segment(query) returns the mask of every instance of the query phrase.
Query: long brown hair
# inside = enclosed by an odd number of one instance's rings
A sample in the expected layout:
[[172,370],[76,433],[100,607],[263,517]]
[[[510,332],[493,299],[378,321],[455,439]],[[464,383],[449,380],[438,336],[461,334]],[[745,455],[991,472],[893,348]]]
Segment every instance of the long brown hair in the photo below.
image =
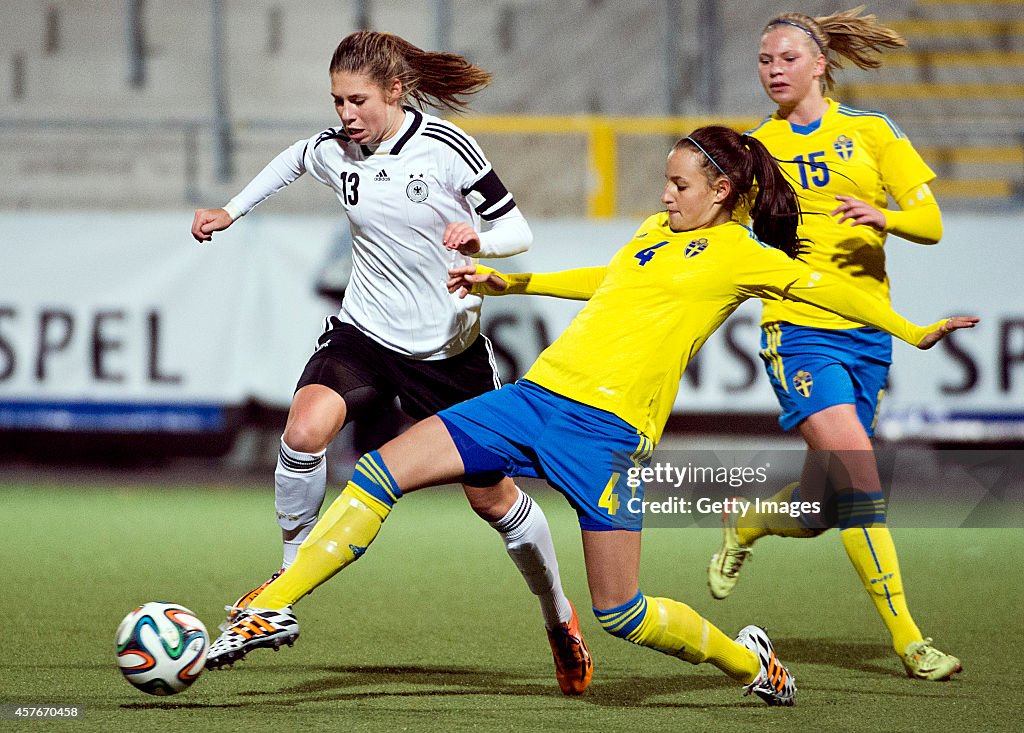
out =
[[835,85],[834,71],[844,68],[839,56],[847,59],[862,69],[875,69],[881,66],[880,55],[884,50],[906,46],[906,40],[896,31],[879,23],[875,15],[860,15],[865,6],[860,6],[828,16],[811,17],[801,13],[789,12],[778,15],[767,23],[763,32],[767,32],[777,25],[790,25],[802,30],[813,44],[826,58],[826,67],[823,80],[824,90],[831,90]]
[[724,126],[705,126],[695,130],[675,144],[673,150],[688,148],[698,152],[704,172],[710,185],[724,175],[731,183],[731,191],[722,206],[731,212],[749,193],[756,182],[757,193],[750,207],[753,231],[762,242],[785,252],[792,257],[799,255],[801,250],[797,229],[800,222],[800,207],[794,190],[773,157],[759,140]]
[[480,67],[467,61],[464,57],[451,53],[428,52],[393,34],[373,31],[358,31],[345,37],[334,52],[330,65],[330,73],[341,72],[365,73],[383,89],[387,90],[395,77],[402,82],[403,98],[412,98],[421,106],[443,107],[458,112],[468,107],[468,101],[460,98],[478,92],[490,82],[492,76]]

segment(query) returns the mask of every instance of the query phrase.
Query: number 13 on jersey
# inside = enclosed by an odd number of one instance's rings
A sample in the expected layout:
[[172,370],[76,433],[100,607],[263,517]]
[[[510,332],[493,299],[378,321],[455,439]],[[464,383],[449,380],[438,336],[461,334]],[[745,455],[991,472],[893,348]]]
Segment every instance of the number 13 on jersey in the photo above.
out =
[[359,195],[358,189],[360,180],[359,173],[342,171],[340,175],[341,192],[344,203],[348,206],[354,206],[358,203]]

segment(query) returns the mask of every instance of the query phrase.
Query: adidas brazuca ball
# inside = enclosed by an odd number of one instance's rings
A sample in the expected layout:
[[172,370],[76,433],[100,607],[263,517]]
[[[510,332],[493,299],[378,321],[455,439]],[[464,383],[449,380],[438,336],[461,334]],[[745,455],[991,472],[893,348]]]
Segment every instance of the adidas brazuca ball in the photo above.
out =
[[190,686],[198,677],[204,668],[209,639],[205,626],[191,611],[180,605],[163,602],[149,602],[138,607],[121,621],[116,634],[117,657],[120,670],[127,681],[145,693],[162,696],[177,694]]

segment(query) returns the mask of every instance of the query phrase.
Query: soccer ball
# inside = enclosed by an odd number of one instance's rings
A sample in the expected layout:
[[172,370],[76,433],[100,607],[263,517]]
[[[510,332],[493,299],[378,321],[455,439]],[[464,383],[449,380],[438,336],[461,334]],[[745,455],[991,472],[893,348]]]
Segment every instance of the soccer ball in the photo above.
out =
[[149,694],[161,696],[177,694],[190,686],[203,671],[209,642],[207,630],[201,621],[189,610],[181,605],[164,602],[149,602],[138,607],[122,620],[116,632],[116,641],[118,665],[126,680],[139,689]]

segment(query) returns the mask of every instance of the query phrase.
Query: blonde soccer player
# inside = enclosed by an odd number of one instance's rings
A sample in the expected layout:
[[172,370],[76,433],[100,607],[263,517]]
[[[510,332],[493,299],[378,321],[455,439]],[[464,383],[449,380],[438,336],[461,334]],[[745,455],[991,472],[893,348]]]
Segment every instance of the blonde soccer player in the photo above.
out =
[[[467,473],[490,471],[543,478],[567,497],[578,513],[593,612],[607,633],[694,664],[710,663],[771,705],[792,705],[796,691],[793,677],[777,657],[765,630],[750,624],[733,640],[683,602],[642,594],[639,585],[643,487],[632,486],[631,469],[647,464],[663,430],[688,360],[738,305],[752,296],[800,299],[884,329],[921,348],[928,348],[952,329],[972,326],[977,319],[955,318],[921,328],[906,321],[882,302],[795,260],[798,207],[792,189],[760,141],[723,127],[704,127],[676,143],[666,160],[662,213],[650,217],[607,266],[532,275],[475,274],[475,266],[453,269],[452,292],[535,293],[589,300],[564,333],[544,351],[522,380],[442,411],[360,459],[350,482],[301,547],[295,563],[256,597],[249,608],[210,646],[210,661],[288,642],[298,630],[293,604],[352,562],[357,554],[342,548],[357,546],[360,555],[377,534],[395,502],[410,491],[455,480]],[[735,222],[732,211],[756,179],[759,189],[752,208],[752,229]]]
[[[474,139],[453,124],[407,104],[461,110],[466,97],[488,85],[491,75],[456,54],[427,52],[392,34],[361,30],[342,39],[329,65],[331,98],[341,123],[289,146],[224,207],[196,210],[191,234],[203,242],[306,173],[335,191],[354,238],[352,275],[339,314],[331,316],[297,383],[281,442],[275,478],[275,508],[283,539],[283,569],[287,568],[316,523],[327,488],[326,448],[346,423],[365,419],[397,398],[403,411],[416,420],[500,386],[490,342],[480,332],[480,297],[458,300],[445,287],[448,269],[471,262],[470,257],[506,257],[526,250],[532,242],[531,230],[513,198]],[[578,627],[576,612],[564,593],[548,525],[542,510],[500,470],[464,475],[465,492],[476,513],[491,523],[540,604],[554,658],[559,686],[565,694],[582,694],[592,677],[592,660]],[[265,582],[229,606],[229,622],[259,593]]]
[[[760,82],[778,110],[748,134],[762,141],[794,183],[803,215],[799,235],[807,250],[803,257],[813,268],[882,301],[890,300],[884,249],[888,233],[919,244],[935,244],[942,236],[941,212],[928,184],[935,176],[900,129],[883,113],[852,108],[826,96],[842,57],[865,69],[879,66],[878,50],[905,45],[902,37],[857,9],[815,19],[799,13],[786,13],[769,20],[761,36],[758,60]],[[895,547],[886,522],[886,507],[871,441],[891,362],[891,337],[882,330],[792,300],[764,301],[761,355],[782,410],[780,426],[798,431],[810,449],[801,480],[782,489],[771,500],[779,502],[833,498],[836,516],[799,516],[775,513],[724,516],[724,541],[708,567],[709,588],[716,599],[729,596],[754,543],[765,536],[812,537],[837,524],[841,541],[862,583],[891,635],[893,648],[910,677],[927,680],[946,680],[961,669],[960,660],[935,648],[921,632],[909,612]],[[895,200],[898,208],[887,208],[887,196]]]

